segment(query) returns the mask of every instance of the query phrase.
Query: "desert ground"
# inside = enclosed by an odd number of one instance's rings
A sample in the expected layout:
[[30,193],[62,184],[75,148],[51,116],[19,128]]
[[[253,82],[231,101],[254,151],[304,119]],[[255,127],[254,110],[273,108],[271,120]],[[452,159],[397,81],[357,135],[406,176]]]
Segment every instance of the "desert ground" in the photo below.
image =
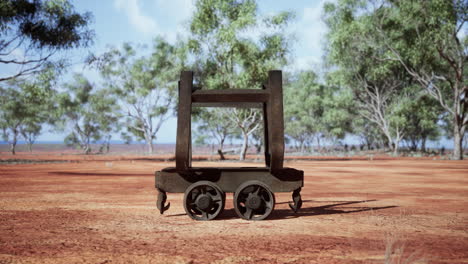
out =
[[[228,194],[226,209],[217,220],[204,222],[191,220],[185,213],[182,203],[183,194],[167,194],[172,208],[161,216],[156,208],[156,191],[154,187],[154,172],[175,164],[170,157],[127,155],[78,155],[41,152],[37,154],[20,153],[14,156],[4,152],[0,154],[0,263],[324,263],[468,263],[468,161],[453,161],[433,159],[365,159],[290,159],[285,166],[305,170],[305,185],[302,191],[303,209],[295,215],[286,204],[291,200],[291,193],[276,193],[276,209],[269,219],[261,221],[246,221],[237,218],[232,205],[232,194]],[[261,163],[198,161],[195,166],[260,166]]]

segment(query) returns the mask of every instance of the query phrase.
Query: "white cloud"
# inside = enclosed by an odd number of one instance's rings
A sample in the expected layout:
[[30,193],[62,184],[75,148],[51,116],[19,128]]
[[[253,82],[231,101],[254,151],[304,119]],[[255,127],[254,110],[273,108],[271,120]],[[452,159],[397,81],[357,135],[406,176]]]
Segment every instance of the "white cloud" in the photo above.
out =
[[175,16],[172,18],[174,18],[177,24],[179,24],[183,22],[188,18],[189,18],[194,10],[194,1],[192,0],[155,0],[156,2],[156,6],[161,9],[166,10],[164,11]]
[[162,28],[160,33],[164,36],[171,42],[175,42],[178,35],[185,37],[189,36],[188,35],[188,26],[186,25],[191,17],[195,9],[194,0],[155,0],[155,5],[158,10],[163,10],[164,14],[169,14],[165,17],[166,23],[172,26]]
[[334,1],[326,0],[322,0],[315,2],[314,6],[304,8],[302,13],[298,14],[299,20],[293,27],[293,31],[295,32],[298,42],[296,48],[297,53],[296,56],[297,58],[295,68],[300,69],[311,69],[321,62],[323,53],[323,44],[325,40],[325,37],[327,30],[326,24],[322,21],[324,3]]
[[146,34],[153,34],[157,31],[158,27],[157,23],[150,17],[146,15],[142,12],[139,0],[114,0],[114,4],[117,10],[123,11],[129,20],[130,24],[136,28],[139,32]]

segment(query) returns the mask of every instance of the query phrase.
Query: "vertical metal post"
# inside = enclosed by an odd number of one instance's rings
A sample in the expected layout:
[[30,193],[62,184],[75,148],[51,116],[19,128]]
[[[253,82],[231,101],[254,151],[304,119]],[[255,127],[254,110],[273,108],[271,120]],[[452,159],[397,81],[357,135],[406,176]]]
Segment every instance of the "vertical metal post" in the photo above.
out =
[[193,85],[193,71],[182,71],[179,84],[179,95],[178,112],[177,127],[176,150],[176,170],[179,172],[183,172],[187,170],[191,167],[191,104],[191,97]]
[[269,129],[269,141],[271,157],[270,164],[270,171],[274,172],[283,168],[284,150],[284,131],[283,108],[282,79],[282,72],[277,70],[273,71],[269,71],[268,78],[268,88],[270,92],[269,99],[267,105],[267,114]]
[[[262,105],[263,117],[264,138],[264,149],[265,163],[266,167],[270,167],[270,159],[269,140],[269,133],[268,116],[268,112],[267,103],[263,103]],[[263,87],[264,90],[268,90],[268,87],[264,86]]]

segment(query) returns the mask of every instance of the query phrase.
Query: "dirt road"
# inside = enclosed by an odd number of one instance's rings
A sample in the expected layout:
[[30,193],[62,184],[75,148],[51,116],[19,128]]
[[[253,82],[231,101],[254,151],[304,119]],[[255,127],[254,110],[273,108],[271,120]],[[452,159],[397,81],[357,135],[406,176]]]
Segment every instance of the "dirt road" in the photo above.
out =
[[[290,161],[285,165],[305,171],[304,205],[301,213],[293,214],[286,203],[291,200],[290,194],[276,194],[277,206],[271,218],[265,221],[251,222],[238,219],[232,208],[232,195],[228,194],[226,209],[219,220],[204,222],[192,221],[184,212],[181,194],[168,194],[171,210],[160,216],[155,207],[156,193],[154,186],[153,172],[167,166],[173,166],[173,162],[158,162],[142,159],[115,160],[111,158],[97,161],[88,159],[62,163],[0,165],[0,263],[322,263],[384,263],[384,258],[424,260],[428,263],[468,263],[468,161],[403,160],[343,161]],[[227,166],[253,166],[245,163],[221,163]],[[216,166],[220,163],[200,162],[196,166]]]

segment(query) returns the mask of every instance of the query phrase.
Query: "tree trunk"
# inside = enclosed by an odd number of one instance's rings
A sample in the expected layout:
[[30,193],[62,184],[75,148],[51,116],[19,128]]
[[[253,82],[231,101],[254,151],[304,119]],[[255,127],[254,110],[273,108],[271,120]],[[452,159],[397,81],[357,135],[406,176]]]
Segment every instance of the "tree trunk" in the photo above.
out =
[[396,139],[393,145],[392,143],[393,147],[393,154],[394,156],[398,156],[399,145],[399,141],[397,140]]
[[243,132],[243,142],[240,155],[239,160],[245,160],[248,147],[248,137],[247,133]]
[[145,132],[144,134],[145,140],[147,146],[147,150],[148,154],[153,154],[154,149],[153,144],[153,139],[150,135],[149,132]]
[[18,133],[16,129],[13,133],[13,138],[10,144],[10,150],[12,155],[15,155],[16,153],[16,149]]
[[256,154],[260,154],[262,151],[262,146],[261,142],[263,141],[259,141],[259,143],[255,145],[256,149]]
[[304,154],[304,148],[305,146],[304,141],[301,141],[300,144],[300,153],[303,154]]
[[32,142],[28,142],[28,148],[30,153],[32,153],[32,147],[33,143]]
[[147,144],[147,148],[148,154],[153,154],[154,149],[153,144],[151,140],[149,140],[145,143]]
[[16,149],[15,151],[16,146],[16,142],[12,142],[11,144],[10,142],[10,150],[12,155],[15,155],[16,153]]
[[224,143],[224,139],[221,139],[220,142],[219,146],[218,153],[220,157],[220,160],[225,160],[225,158],[223,152]]
[[425,153],[426,151],[426,144],[427,136],[423,136],[422,138],[421,145],[421,152]]
[[416,138],[412,137],[410,139],[410,150],[413,151],[417,151],[418,141]]
[[91,148],[89,143],[86,143],[84,151],[87,156],[91,151]]
[[463,158],[463,153],[462,144],[463,136],[460,130],[459,126],[460,125],[455,122],[454,127],[454,145],[453,150],[452,159],[457,160],[462,160]]

